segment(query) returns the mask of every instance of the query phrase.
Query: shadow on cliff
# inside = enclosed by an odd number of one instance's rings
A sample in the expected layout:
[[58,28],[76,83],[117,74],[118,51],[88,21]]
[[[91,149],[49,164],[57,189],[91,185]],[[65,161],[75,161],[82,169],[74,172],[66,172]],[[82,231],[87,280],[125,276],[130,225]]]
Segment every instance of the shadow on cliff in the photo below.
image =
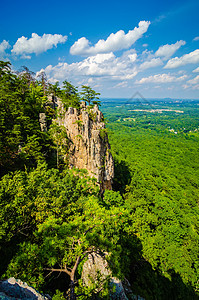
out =
[[131,174],[128,166],[124,160],[119,161],[115,158],[114,158],[115,176],[114,175],[113,186],[113,190],[119,191],[123,194],[125,191],[125,187],[130,183],[131,179]]

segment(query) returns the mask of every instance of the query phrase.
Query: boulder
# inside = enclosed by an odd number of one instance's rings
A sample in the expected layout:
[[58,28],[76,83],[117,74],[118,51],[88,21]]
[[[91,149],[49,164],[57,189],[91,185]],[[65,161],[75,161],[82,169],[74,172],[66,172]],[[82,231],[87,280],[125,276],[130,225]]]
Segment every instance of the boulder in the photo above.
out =
[[23,282],[19,279],[15,279],[14,277],[10,278],[8,280],[0,281],[0,299],[3,300],[29,300],[47,300],[51,299],[49,295],[42,295],[32,287],[27,284],[28,283]]

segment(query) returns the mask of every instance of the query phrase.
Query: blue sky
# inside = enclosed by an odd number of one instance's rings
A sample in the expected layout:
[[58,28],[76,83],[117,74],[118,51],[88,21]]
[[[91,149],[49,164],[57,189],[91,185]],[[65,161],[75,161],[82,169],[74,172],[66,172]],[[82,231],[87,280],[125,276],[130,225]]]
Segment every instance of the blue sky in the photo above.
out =
[[14,69],[17,70],[24,65],[34,72],[44,70],[51,82],[67,80],[77,86],[88,84],[104,97],[131,97],[137,90],[146,98],[199,98],[199,0],[188,1],[168,0],[163,2],[155,0],[147,1],[84,1],[31,1],[9,1],[1,0],[0,34],[0,59],[10,60]]

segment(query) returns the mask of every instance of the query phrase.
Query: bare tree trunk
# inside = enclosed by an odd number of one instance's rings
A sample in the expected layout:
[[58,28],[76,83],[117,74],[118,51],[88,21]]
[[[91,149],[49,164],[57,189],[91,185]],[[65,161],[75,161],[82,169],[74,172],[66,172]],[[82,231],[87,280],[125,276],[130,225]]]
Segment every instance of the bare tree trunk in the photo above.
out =
[[57,169],[59,169],[59,156],[58,143],[57,144]]
[[[43,270],[47,270],[51,271],[50,274],[53,272],[64,272],[70,276],[70,281],[71,279],[70,286],[70,293],[69,300],[76,300],[77,298],[76,294],[75,293],[75,273],[80,262],[81,260],[79,255],[76,259],[76,260],[75,264],[73,268],[69,270],[65,265],[64,268],[58,269],[50,268],[46,268]],[[88,254],[88,253],[89,252],[85,252],[83,258]],[[86,231],[85,234],[93,228],[93,227]],[[78,239],[78,244],[80,244],[80,242]]]
[[76,300],[75,289],[74,291],[75,285],[74,279],[73,281],[71,278],[70,287],[70,300]]
[[75,264],[71,272],[70,277],[71,280],[70,285],[70,300],[76,300],[75,289],[74,291],[75,285],[75,273],[77,268],[80,261],[80,256],[78,256],[76,260]]

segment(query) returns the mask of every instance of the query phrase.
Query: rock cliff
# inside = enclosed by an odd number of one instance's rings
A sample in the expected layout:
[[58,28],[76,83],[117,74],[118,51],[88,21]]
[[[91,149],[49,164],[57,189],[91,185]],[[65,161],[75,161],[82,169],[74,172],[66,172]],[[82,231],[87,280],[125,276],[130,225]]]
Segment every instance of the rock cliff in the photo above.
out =
[[85,102],[81,102],[81,107],[78,109],[69,107],[66,111],[58,98],[57,104],[59,112],[58,120],[58,124],[64,126],[66,129],[69,142],[69,168],[73,167],[81,169],[87,169],[89,176],[96,178],[102,192],[106,189],[112,189],[112,182],[114,175],[114,164],[112,156],[110,152],[110,147],[105,126],[103,115],[96,104],[95,107],[87,106]]
[[106,279],[109,280],[109,287],[111,288],[110,293],[110,299],[125,300],[131,299],[134,300],[146,300],[138,295],[134,295],[131,289],[131,288],[130,284],[126,278],[122,281],[119,279],[113,276],[106,259],[106,253],[99,252],[94,252],[88,255],[88,258],[83,265],[81,277],[83,282],[83,285],[88,287],[92,286],[93,282],[96,283],[96,290],[94,291],[98,292],[102,289],[104,282],[105,284]]
[[21,299],[26,300],[49,300],[52,298],[48,295],[42,295],[33,288],[32,287],[27,285],[27,283],[21,281],[21,280],[13,278],[9,278],[8,280],[0,281],[0,299],[3,300],[17,300]]

